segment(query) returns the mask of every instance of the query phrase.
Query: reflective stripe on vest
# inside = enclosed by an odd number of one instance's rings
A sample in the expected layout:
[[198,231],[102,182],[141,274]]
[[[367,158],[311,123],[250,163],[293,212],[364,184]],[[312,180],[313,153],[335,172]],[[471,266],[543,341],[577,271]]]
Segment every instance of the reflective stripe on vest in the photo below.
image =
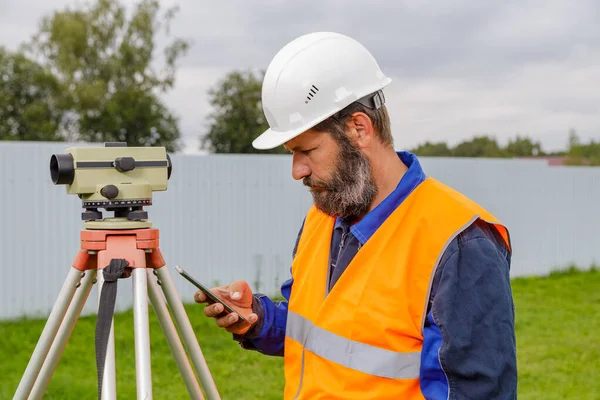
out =
[[388,378],[404,379],[419,378],[421,352],[409,352],[405,353],[395,352],[351,340],[333,333],[314,325],[311,321],[296,313],[288,311],[288,321],[286,333],[289,337],[302,344],[305,349],[319,356],[348,368],[376,376]]

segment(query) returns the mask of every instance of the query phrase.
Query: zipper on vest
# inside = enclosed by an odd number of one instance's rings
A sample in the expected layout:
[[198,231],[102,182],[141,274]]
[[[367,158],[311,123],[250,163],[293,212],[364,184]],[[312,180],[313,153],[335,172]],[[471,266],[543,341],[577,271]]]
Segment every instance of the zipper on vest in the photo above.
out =
[[326,284],[326,287],[325,296],[329,295],[331,281],[337,264],[339,260],[340,255],[343,249],[344,243],[347,235],[347,231],[343,230],[340,241],[338,247],[338,253],[336,259],[332,262],[330,267]]
[[342,234],[339,245],[338,254],[336,260],[336,264],[339,259],[339,255],[340,256],[344,246],[345,240],[348,234],[349,233],[344,231]]
[[338,248],[338,255],[336,259],[335,260],[334,269],[340,259],[340,255],[342,254],[342,250],[344,250],[344,243],[346,240],[347,235],[348,237],[348,232],[342,232],[342,237],[340,240],[340,244]]
[[[341,238],[339,246],[339,247],[340,252],[343,247],[345,239],[347,235],[347,232],[343,232]],[[339,254],[338,255],[339,257]]]
[[338,248],[338,253],[335,261],[332,265],[332,268],[331,275],[333,275],[333,270],[335,269],[342,251],[347,234],[347,232],[343,232],[342,234]]

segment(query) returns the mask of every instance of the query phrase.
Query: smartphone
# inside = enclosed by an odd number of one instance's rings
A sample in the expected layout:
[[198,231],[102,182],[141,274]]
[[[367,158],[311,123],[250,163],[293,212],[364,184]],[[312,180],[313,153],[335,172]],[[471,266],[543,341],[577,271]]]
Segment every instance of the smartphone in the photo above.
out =
[[224,311],[217,315],[217,317],[222,317],[230,313],[234,313],[238,315],[238,321],[247,321],[231,307],[219,298],[206,287],[197,281],[193,278],[185,271],[179,266],[175,266],[176,271],[187,280],[203,292],[208,298],[208,304],[220,303],[224,306]]

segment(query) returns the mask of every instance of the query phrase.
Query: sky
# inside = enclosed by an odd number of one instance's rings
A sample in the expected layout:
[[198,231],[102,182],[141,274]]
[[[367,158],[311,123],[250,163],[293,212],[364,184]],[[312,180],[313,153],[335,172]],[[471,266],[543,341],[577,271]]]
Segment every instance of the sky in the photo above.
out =
[[[306,0],[302,1],[266,0],[245,1],[238,0],[203,1],[193,0],[162,0],[163,9],[176,4],[179,9],[170,34],[192,40],[192,47],[179,62],[175,88],[163,97],[166,105],[178,117],[188,153],[197,152],[198,138],[207,131],[206,115],[211,112],[207,91],[229,72],[236,69],[265,69],[279,49],[298,36],[314,31],[333,31],[351,36],[370,50],[385,74],[393,79],[385,91],[396,149],[409,149],[426,141],[445,141],[452,145],[477,135],[493,135],[502,145],[517,135],[525,135],[541,142],[544,149],[548,151],[566,148],[569,129],[575,129],[583,141],[600,138],[600,2],[596,0],[444,0],[380,0],[368,1]],[[78,3],[67,0],[0,0],[0,45],[13,50],[36,31],[40,18],[54,10]],[[161,36],[158,42],[163,44],[169,39]],[[123,0],[122,4],[131,5],[133,1]]]

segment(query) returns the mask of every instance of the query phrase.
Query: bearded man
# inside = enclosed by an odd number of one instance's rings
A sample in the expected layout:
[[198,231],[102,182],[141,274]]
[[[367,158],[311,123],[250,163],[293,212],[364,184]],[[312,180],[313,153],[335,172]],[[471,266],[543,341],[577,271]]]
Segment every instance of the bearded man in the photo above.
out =
[[[241,322],[234,313],[223,317],[221,304],[206,305],[203,312],[232,334],[244,348],[284,358],[285,378],[284,399],[516,399],[517,379],[514,312],[509,273],[512,249],[507,228],[483,207],[424,173],[415,154],[394,151],[390,122],[382,89],[392,81],[382,73],[373,56],[358,42],[341,34],[321,32],[302,36],[283,47],[268,66],[262,87],[263,110],[271,127],[252,143],[258,150],[282,145],[293,154],[292,176],[308,187],[315,202],[305,216],[294,248],[290,279],[281,286],[285,301],[275,302],[263,294],[253,293],[244,280],[212,289],[249,321]],[[207,300],[200,290],[194,297],[199,304]]]

